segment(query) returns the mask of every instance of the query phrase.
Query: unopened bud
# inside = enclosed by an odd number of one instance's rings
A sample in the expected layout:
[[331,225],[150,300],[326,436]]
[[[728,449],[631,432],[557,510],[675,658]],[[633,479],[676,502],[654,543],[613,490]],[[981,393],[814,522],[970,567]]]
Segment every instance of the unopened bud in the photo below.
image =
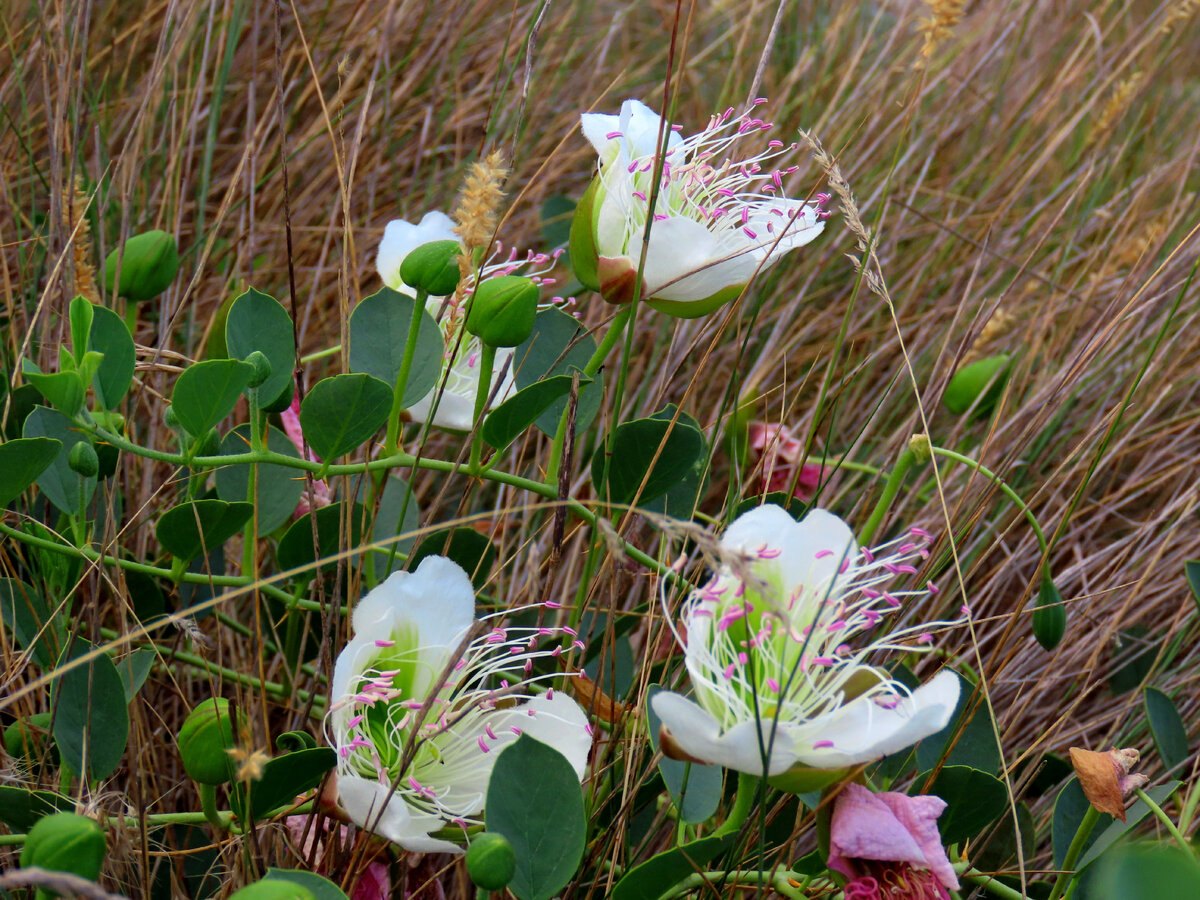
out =
[[491,347],[515,347],[527,339],[532,332],[540,293],[538,286],[529,279],[519,276],[498,276],[484,281],[476,288],[466,323],[467,330]]
[[272,370],[270,362],[264,353],[255,349],[243,360],[252,366],[254,371],[248,383],[250,388],[257,388],[267,381],[271,374]]
[[[151,299],[166,290],[177,275],[179,264],[176,242],[173,236],[161,230],[154,230],[130,237],[121,248],[115,250],[107,257],[105,278],[107,290],[137,302]],[[120,268],[120,284],[116,284],[118,264]]]
[[99,459],[95,449],[89,441],[82,441],[75,444],[68,453],[68,462],[72,471],[85,478],[96,478],[99,472]]
[[227,751],[235,746],[235,724],[230,713],[228,701],[223,698],[210,698],[195,707],[185,720],[178,734],[177,743],[185,770],[192,779],[201,784],[220,785],[229,781],[233,773],[231,761]]
[[51,871],[70,873],[91,881],[97,880],[106,852],[106,838],[103,830],[93,819],[70,812],[60,812],[45,816],[36,822],[27,835],[19,862],[23,868],[35,867]]
[[458,286],[460,275],[458,258],[463,249],[456,240],[440,240],[418,246],[405,257],[400,266],[400,276],[402,281],[414,289],[423,290],[431,296],[442,297],[452,294]]
[[1011,357],[1002,354],[973,362],[960,368],[950,379],[943,398],[946,409],[957,415],[961,415],[974,406],[978,415],[988,415],[1004,390]]
[[509,841],[501,834],[493,832],[485,832],[472,839],[466,854],[466,864],[469,877],[475,885],[489,891],[499,891],[509,884],[515,874],[516,858],[514,849]]
[[929,462],[932,456],[932,444],[927,434],[913,434],[908,443],[908,448],[913,454],[917,463],[922,464]]

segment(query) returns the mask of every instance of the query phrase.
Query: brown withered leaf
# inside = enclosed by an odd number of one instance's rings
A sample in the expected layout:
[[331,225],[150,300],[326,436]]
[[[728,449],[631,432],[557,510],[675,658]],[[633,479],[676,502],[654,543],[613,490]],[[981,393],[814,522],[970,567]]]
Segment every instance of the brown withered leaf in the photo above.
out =
[[586,711],[607,723],[615,723],[629,711],[625,704],[615,700],[605,693],[595,682],[582,673],[570,679],[574,693],[582,708]]
[[1094,751],[1073,747],[1069,750],[1071,762],[1087,800],[1098,811],[1110,814],[1124,822],[1126,820],[1125,805],[1119,783],[1119,774],[1118,769],[1109,753]]

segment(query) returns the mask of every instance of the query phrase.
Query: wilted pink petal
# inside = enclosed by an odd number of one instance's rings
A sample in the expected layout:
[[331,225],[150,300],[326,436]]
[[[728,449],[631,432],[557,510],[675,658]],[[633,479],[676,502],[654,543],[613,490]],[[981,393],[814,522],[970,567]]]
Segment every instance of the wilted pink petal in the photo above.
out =
[[[315,824],[309,827],[310,815],[293,815],[285,818],[284,823],[295,849],[306,862],[313,860],[315,873],[328,877],[336,874],[329,871],[324,852],[319,853],[314,860],[313,853],[318,836]],[[391,881],[388,866],[380,862],[370,862],[359,878],[351,894],[351,900],[387,900],[391,895]],[[341,823],[336,829],[339,842],[346,841],[349,828]]]
[[759,471],[761,487],[769,492],[792,490],[793,496],[805,502],[812,500],[825,474],[822,466],[810,463],[800,464],[803,453],[803,443],[786,426],[758,421],[753,421],[747,427],[748,447],[752,455],[751,461],[754,468]]
[[[299,420],[300,400],[299,394],[295,393],[290,406],[280,414],[285,433],[299,451],[303,447],[304,457],[313,463],[322,461],[304,444],[302,427]],[[313,504],[318,508],[329,505],[331,501],[330,492],[325,480],[313,480],[311,493]],[[306,487],[292,515],[294,520],[310,512],[309,492]]]
[[848,783],[838,795],[832,816],[829,867],[852,879],[853,893],[848,885],[846,898],[870,898],[874,889],[881,896],[901,898],[943,898],[948,896],[943,888],[958,890],[959,882],[942,845],[936,823],[947,804],[935,796],[910,796],[896,792],[874,793],[857,783]]
[[351,900],[387,900],[391,895],[391,881],[387,865],[379,862],[372,862],[366,868],[351,895]]

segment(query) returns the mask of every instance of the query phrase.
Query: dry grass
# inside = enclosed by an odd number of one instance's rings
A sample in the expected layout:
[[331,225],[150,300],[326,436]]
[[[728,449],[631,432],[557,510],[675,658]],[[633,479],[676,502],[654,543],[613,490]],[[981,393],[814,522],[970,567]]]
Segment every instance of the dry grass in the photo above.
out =
[[[781,129],[810,131],[836,157],[872,239],[880,277],[858,280],[846,253],[860,254],[843,209],[816,243],[786,258],[732,312],[682,324],[647,315],[631,355],[626,406],[646,413],[674,401],[698,419],[717,444],[703,513],[722,518],[731,470],[720,439],[735,389],[757,389],[765,415],[812,437],[815,451],[887,468],[915,431],[978,458],[1017,488],[1053,539],[1048,561],[1021,516],[981,477],[945,461],[910,484],[888,519],[940,532],[942,600],[949,611],[969,602],[974,626],[943,637],[942,650],[984,675],[1009,767],[1071,746],[1139,745],[1153,777],[1161,776],[1135,692],[1111,696],[1117,634],[1140,624],[1156,661],[1145,681],[1173,694],[1186,723],[1200,715],[1194,605],[1183,578],[1183,561],[1200,556],[1195,461],[1200,455],[1200,304],[1189,280],[1197,261],[1200,35],[1190,4],[1020,2],[972,4],[930,44],[924,3],[874,3],[785,3],[758,92]],[[542,203],[556,194],[580,195],[593,162],[576,124],[585,107],[612,110],[628,95],[659,103],[668,67],[685,131],[746,98],[777,10],[766,2],[495,3],[289,3],[284,5],[240,1],[9,5],[0,32],[0,100],[7,123],[0,147],[0,240],[5,366],[27,356],[46,363],[63,334],[62,314],[85,274],[78,243],[89,235],[98,261],[127,234],[158,226],[178,234],[184,269],[137,334],[146,361],[126,412],[151,445],[167,446],[162,414],[180,360],[203,357],[223,302],[251,283],[294,309],[306,353],[341,341],[348,310],[377,287],[372,254],[386,220],[451,207],[469,164],[498,149],[510,164],[508,213],[498,230],[506,244],[540,244]],[[487,521],[501,553],[489,593],[514,603],[531,598],[585,599],[590,608],[655,611],[656,580],[620,559],[588,562],[589,533],[570,523],[562,548],[552,548],[552,522],[525,494],[427,475],[416,480],[426,527],[463,514]],[[256,715],[256,738],[305,724],[302,701],[287,708],[180,666],[157,672],[137,704],[126,767],[96,792],[76,787],[88,808],[158,812],[197,808],[169,739],[187,707],[212,691],[236,694]],[[1015,372],[994,419],[971,423],[939,405],[944,382],[969,353],[1014,353]],[[153,553],[153,519],[177,493],[169,467],[123,459],[124,519],[105,539],[143,557]],[[85,568],[78,583],[86,629],[132,627],[121,575]],[[252,627],[250,640],[211,618],[201,621],[207,659],[257,673],[257,631],[244,596],[220,607]],[[1049,654],[1033,641],[1028,610],[1045,561],[1070,610],[1066,640]],[[107,867],[110,888],[145,897],[158,849],[130,829]],[[820,499],[849,520],[863,522],[879,491],[870,476],[841,469]],[[281,844],[260,835],[254,864],[290,862]],[[794,193],[824,190],[824,171],[805,160]],[[6,651],[6,693],[34,677]],[[624,535],[657,554],[656,531],[631,521]],[[593,848],[594,857],[629,862],[611,835]],[[606,321],[612,310],[592,299],[580,307],[590,326]],[[539,436],[511,453],[526,463],[550,444]],[[246,858],[227,848],[222,863],[242,880]],[[30,693],[0,710],[31,712],[39,701]],[[426,452],[456,455],[459,442],[440,438]],[[454,871],[442,876],[452,897],[465,885]],[[82,229],[76,179],[90,199]],[[587,496],[586,466],[571,491]],[[265,676],[280,678],[279,662],[266,659]],[[25,551],[4,548],[5,569]],[[569,895],[600,895],[601,883]],[[637,785],[614,785],[627,800]]]

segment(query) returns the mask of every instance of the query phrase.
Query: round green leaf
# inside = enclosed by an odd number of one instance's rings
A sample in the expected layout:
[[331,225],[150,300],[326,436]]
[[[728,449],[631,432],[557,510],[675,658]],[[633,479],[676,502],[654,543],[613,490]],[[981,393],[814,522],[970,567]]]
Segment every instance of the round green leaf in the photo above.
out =
[[[224,465],[216,470],[216,491],[221,500],[258,502],[258,535],[262,536],[271,533],[289,520],[306,489],[303,470],[275,464],[261,464],[257,466],[256,497],[249,497],[250,464]],[[222,455],[234,455],[250,452],[250,425],[244,424],[233,428],[221,441],[220,450]],[[301,458],[299,452],[283,432],[272,426],[268,428],[266,444],[271,451],[297,459]]]
[[245,502],[228,503],[217,499],[205,499],[180,504],[166,511],[160,518],[156,526],[156,537],[163,548],[178,558],[189,561],[211,552],[241,530],[254,512],[253,504]]
[[62,442],[54,438],[38,437],[10,440],[0,445],[0,507],[6,506],[35,481],[54,461],[62,447]]
[[98,401],[106,409],[113,410],[118,406],[130,387],[135,368],[136,356],[135,344],[123,319],[113,311],[105,307],[95,306],[88,341],[88,349],[102,353],[103,356],[93,382]]
[[250,781],[248,787],[236,784],[231,794],[232,809],[242,823],[263,818],[278,808],[292,804],[297,796],[317,787],[338,761],[335,751],[327,747],[316,747],[289,753],[271,760],[264,765],[261,778]]
[[87,437],[79,431],[71,420],[57,411],[38,405],[26,418],[23,429],[24,438],[46,437],[59,441],[61,447],[55,459],[36,479],[37,485],[55,507],[68,515],[77,515],[93,496],[97,482],[96,478],[84,478],[71,469],[68,458],[70,450],[75,444],[87,441]]
[[[497,407],[489,414],[482,428],[482,439],[498,450],[502,450],[539,419],[548,408],[561,398],[569,394],[574,380],[571,375],[555,375],[533,384],[519,391]],[[592,379],[580,377],[580,390],[591,383]]]
[[228,359],[217,359],[196,363],[184,371],[177,380],[172,397],[172,408],[182,427],[194,437],[201,437],[231,413],[253,373],[253,367],[238,360]]
[[370,438],[386,423],[392,401],[392,390],[387,384],[377,378],[364,374],[347,374],[329,377],[317,383],[301,402],[300,419],[305,439],[313,453],[325,460],[333,460],[355,449]]
[[262,352],[270,363],[271,373],[259,387],[259,398],[263,406],[270,405],[291,385],[296,352],[292,319],[281,304],[271,296],[250,288],[234,300],[228,312],[225,327],[227,352],[232,356],[243,360],[256,350]]
[[581,787],[573,766],[557,751],[525,734],[502,751],[496,761],[489,783],[486,806],[487,831],[502,834],[516,851],[516,873],[507,888],[521,900],[549,900],[567,884],[575,873],[582,858],[587,827]]
[[43,668],[50,669],[60,656],[65,642],[65,633],[62,617],[57,616],[41,594],[34,587],[18,579],[0,578],[0,618],[12,633],[18,646],[25,650],[32,650],[34,658]]
[[[569,375],[572,367],[582,371],[596,350],[595,342],[578,320],[559,309],[549,308],[539,313],[535,318],[533,331],[530,338],[516,348],[511,362],[518,388],[524,389],[537,382],[555,375]],[[598,373],[586,387],[581,387],[576,413],[576,431],[581,432],[591,424],[598,412],[603,398],[603,379]],[[568,403],[567,397],[560,397],[538,416],[535,425],[551,438],[556,433],[559,421]]]
[[1195,858],[1172,845],[1151,843],[1134,843],[1117,848],[1102,859],[1095,878],[1091,880],[1088,895],[1091,900],[1129,900],[1133,898],[1173,898],[1200,897],[1200,867]]
[[633,504],[636,500],[644,503],[655,499],[685,480],[705,450],[704,439],[698,430],[681,419],[673,424],[668,420],[652,418],[634,420],[617,426],[611,440],[611,450],[607,470],[607,483],[604,483],[605,465],[605,447],[602,442],[593,454],[591,475],[598,494],[610,502],[618,504]]
[[263,880],[290,882],[305,888],[318,900],[347,900],[346,895],[333,883],[318,874],[305,870],[288,870],[277,868],[269,868]]
[[737,833],[720,836],[707,837],[659,854],[626,872],[611,893],[612,900],[657,900],[679,883],[696,872],[705,870],[708,863],[733,847],[738,839]]
[[[401,535],[414,535],[420,526],[418,499],[403,479],[395,475],[389,475],[379,502],[371,538],[373,543],[383,542]],[[415,536],[409,536],[383,545],[375,550],[377,573],[381,572],[380,565],[387,565],[387,560],[392,559],[391,567],[383,575],[404,568],[405,560],[415,543]],[[397,551],[392,554],[393,545]]]
[[[290,526],[281,539],[277,551],[277,562],[280,570],[303,569],[305,578],[311,578],[315,573],[313,567],[316,561],[338,554],[342,548],[342,530],[341,519],[344,503],[339,502],[318,509],[301,517]],[[361,504],[355,503],[349,512],[350,524],[349,546],[358,546],[362,539],[365,510]],[[317,540],[314,548],[312,519],[315,515]]]
[[[64,763],[90,780],[105,778],[117,768],[124,753],[129,731],[129,721],[124,683],[111,659],[105,653],[98,653],[86,664],[78,665],[55,680],[56,706],[54,733]],[[71,659],[76,659],[92,652],[95,648],[87,641],[77,640],[72,649]]]
[[[944,766],[929,787],[920,792],[938,796],[949,805],[937,822],[944,844],[960,843],[973,837],[1004,815],[1009,814],[1008,795],[1003,782],[988,773],[964,766]],[[923,785],[928,781],[929,773],[925,773],[916,779],[915,785]]]
[[[351,371],[370,375],[384,382],[391,389],[395,386],[403,363],[412,316],[416,303],[412,297],[387,287],[362,300],[351,313],[349,325],[350,333],[350,353],[349,360]],[[445,345],[442,333],[434,318],[422,307],[417,342],[402,401],[405,406],[410,406],[430,392],[436,385],[441,374]]]
[[[696,507],[708,484],[709,460],[709,451],[706,441],[692,466],[682,479],[660,496],[641,504],[646,510],[685,520],[691,519],[695,512]],[[677,408],[674,404],[670,404],[650,417],[669,421],[675,417]],[[681,412],[678,416],[679,421],[688,424],[704,435],[697,420],[685,412]]]

